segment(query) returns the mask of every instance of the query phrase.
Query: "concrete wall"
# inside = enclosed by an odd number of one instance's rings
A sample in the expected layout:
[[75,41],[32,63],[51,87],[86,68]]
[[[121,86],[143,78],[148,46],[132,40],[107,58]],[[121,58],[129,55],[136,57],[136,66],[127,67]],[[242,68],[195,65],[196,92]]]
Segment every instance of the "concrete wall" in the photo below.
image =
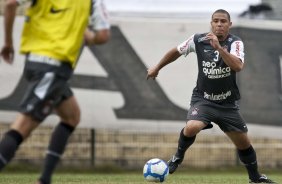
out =
[[281,35],[281,31],[260,30],[251,28],[238,28],[234,30],[245,42],[246,53],[248,53],[245,58],[246,60],[246,65],[244,71],[238,77],[241,90],[243,97],[241,101],[240,100],[241,111],[247,122],[255,122],[262,125],[271,124],[281,126],[282,122],[281,118],[282,106],[282,99],[281,76],[282,72],[281,67],[282,60],[281,59],[282,54],[281,49],[282,48],[280,44],[282,42]]
[[120,1],[112,0],[104,0],[107,7],[112,16],[115,16],[152,17],[184,18],[193,17],[201,18],[209,16],[212,12],[219,8],[226,9],[231,14],[233,18],[247,9],[249,5],[258,4],[261,0],[229,0],[227,4],[225,0],[212,0],[214,1],[207,0],[165,0],[167,1],[159,0],[118,0]]
[[[247,9],[249,5],[256,4],[262,0],[229,0],[227,4],[225,0],[212,0],[214,1],[206,0],[165,0],[167,1],[159,0],[117,0],[103,0],[111,16],[139,17],[173,17],[177,18],[184,17],[205,17],[210,15],[214,11],[219,8],[225,9],[230,12],[231,16],[236,16]],[[0,14],[4,13],[3,12],[3,5],[6,0],[0,0]],[[18,14],[23,15],[25,9],[21,7],[18,10]],[[25,6],[30,5],[27,2]]]
[[[132,168],[141,170],[147,160],[155,157],[168,160],[175,151],[177,144],[178,134],[172,133],[141,133],[138,131],[131,132],[107,130],[95,130],[94,133],[92,129],[84,128],[78,128],[71,137],[68,145],[60,163],[63,166],[67,167],[76,165],[85,168],[96,166],[97,167],[104,167],[110,165],[127,169]],[[206,136],[202,134],[197,136],[197,138],[193,148],[188,151],[188,155],[182,163],[182,168],[209,168],[232,167],[241,165],[236,155],[236,150],[227,137],[223,136]],[[54,128],[41,126],[33,132],[30,138],[25,141],[21,146],[11,164],[22,163],[28,163],[28,165],[41,165],[43,162],[51,133]],[[281,157],[282,151],[282,145],[281,140],[277,139],[257,138],[253,138],[252,143],[256,150],[259,165],[263,168],[282,168],[282,163]],[[9,126],[6,124],[0,124],[0,138]]]
[[280,17],[280,21],[282,18],[282,4],[281,0],[262,0],[262,3],[266,3],[270,5],[273,9],[273,10],[277,17]]
[[[193,53],[186,58],[183,57],[174,63],[163,69],[160,73],[157,81],[146,81],[146,73],[147,67],[156,64],[167,50],[175,46],[196,32],[204,32],[209,30],[209,19],[194,20],[188,19],[161,19],[127,18],[120,19],[112,19],[114,35],[110,43],[104,46],[85,48],[83,52],[71,83],[82,110],[82,119],[80,127],[108,128],[119,130],[173,132],[178,132],[185,125],[186,110],[189,106],[190,97],[195,83],[197,72],[196,56]],[[2,62],[0,69],[0,83],[4,85],[0,86],[1,107],[0,116],[2,122],[10,122],[14,120],[16,107],[24,88],[24,85],[18,85],[22,71],[25,58],[17,53],[13,65],[8,65]],[[282,137],[280,129],[272,126],[266,122],[269,126],[263,126],[256,125],[257,121],[250,121],[249,127],[251,135]],[[23,17],[17,17],[15,27],[15,46],[17,51],[23,21]],[[222,132],[216,126],[211,130],[203,132],[205,134],[222,135]],[[44,124],[49,125],[54,125],[58,120],[56,116],[51,116],[46,120]],[[271,26],[275,26],[273,22],[267,22],[261,23],[252,21],[252,26],[261,24],[267,29]],[[234,22],[234,26],[239,25],[245,26],[242,22]],[[3,37],[3,31],[0,32],[1,44]],[[281,125],[280,121],[275,125]]]

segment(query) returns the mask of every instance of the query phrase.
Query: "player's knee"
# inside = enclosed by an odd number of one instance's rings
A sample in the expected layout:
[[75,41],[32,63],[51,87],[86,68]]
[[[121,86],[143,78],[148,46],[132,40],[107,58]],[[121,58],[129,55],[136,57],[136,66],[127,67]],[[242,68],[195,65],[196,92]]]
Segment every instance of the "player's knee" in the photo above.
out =
[[72,127],[76,127],[79,123],[79,121],[71,120],[63,120],[63,118],[61,121],[66,123],[64,124],[66,124]]
[[80,111],[79,111],[77,112],[76,112],[70,116],[61,117],[61,121],[64,122],[68,122],[66,123],[72,126],[75,127],[79,124],[81,116],[80,118]]
[[201,128],[200,128],[197,126],[192,124],[190,125],[186,125],[184,129],[184,132],[183,132],[185,136],[190,137],[194,136],[200,132]]
[[251,146],[250,142],[243,141],[245,142],[237,143],[235,144],[236,148],[242,150],[249,148]]

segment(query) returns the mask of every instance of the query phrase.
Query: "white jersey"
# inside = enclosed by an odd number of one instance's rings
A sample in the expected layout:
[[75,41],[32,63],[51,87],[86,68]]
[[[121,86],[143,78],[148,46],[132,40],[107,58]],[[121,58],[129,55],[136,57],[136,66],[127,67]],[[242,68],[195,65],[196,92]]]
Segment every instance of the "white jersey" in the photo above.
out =
[[110,28],[109,15],[104,3],[103,0],[93,0],[93,4],[92,11],[89,21],[89,25],[93,30],[97,30],[108,29]]
[[31,1],[29,0],[17,0],[18,5],[21,5],[25,3],[26,2]]

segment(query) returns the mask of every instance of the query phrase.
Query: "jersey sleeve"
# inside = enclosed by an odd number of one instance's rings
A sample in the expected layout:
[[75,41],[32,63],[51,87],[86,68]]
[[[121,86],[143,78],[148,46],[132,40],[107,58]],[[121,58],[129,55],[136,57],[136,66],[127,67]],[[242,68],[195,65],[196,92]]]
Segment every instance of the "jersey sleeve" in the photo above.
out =
[[26,2],[30,2],[32,0],[16,0],[18,4],[18,5],[22,5],[26,3]]
[[108,29],[110,28],[109,15],[105,5],[103,1],[104,0],[94,0],[93,3],[92,12],[89,19],[89,25],[93,30],[97,30]]
[[234,41],[231,45],[230,54],[231,54],[237,57],[243,62],[244,62],[244,45],[242,41],[238,40],[236,41]]
[[192,35],[192,36],[177,46],[177,49],[179,53],[185,56],[186,56],[191,52],[195,52],[195,48],[194,35]]

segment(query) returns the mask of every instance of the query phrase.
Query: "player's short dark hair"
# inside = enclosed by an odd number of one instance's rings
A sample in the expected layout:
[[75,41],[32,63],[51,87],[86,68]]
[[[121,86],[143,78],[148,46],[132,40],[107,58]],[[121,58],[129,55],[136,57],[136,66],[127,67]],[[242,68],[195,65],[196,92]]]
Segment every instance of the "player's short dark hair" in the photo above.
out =
[[212,15],[212,17],[213,17],[215,13],[222,13],[227,15],[229,21],[231,21],[231,18],[229,12],[223,9],[219,9],[215,11]]

